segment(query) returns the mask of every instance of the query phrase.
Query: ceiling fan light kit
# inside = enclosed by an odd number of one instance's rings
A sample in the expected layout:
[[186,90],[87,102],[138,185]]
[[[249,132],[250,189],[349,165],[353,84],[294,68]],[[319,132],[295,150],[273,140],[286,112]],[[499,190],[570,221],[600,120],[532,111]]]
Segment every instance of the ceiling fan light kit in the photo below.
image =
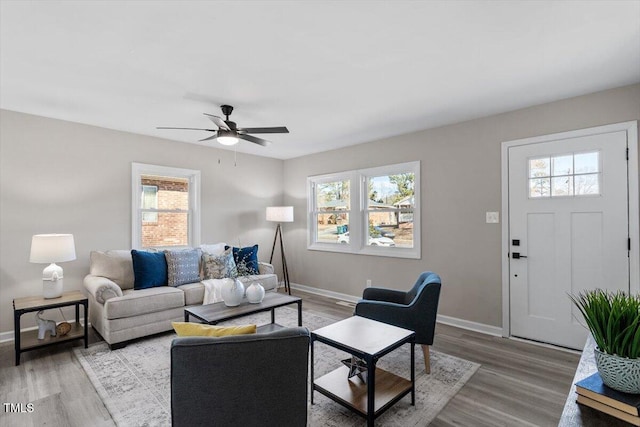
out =
[[230,146],[237,144],[240,139],[245,140],[263,146],[270,145],[269,141],[250,135],[250,133],[290,133],[285,126],[279,127],[243,128],[238,128],[235,122],[229,120],[229,117],[233,110],[233,107],[229,105],[222,105],[221,109],[226,118],[226,120],[214,115],[203,113],[206,116],[219,128],[217,129],[191,128],[167,127],[157,127],[157,129],[197,130],[202,131],[215,132],[212,136],[199,140],[204,141],[216,139],[221,145]]

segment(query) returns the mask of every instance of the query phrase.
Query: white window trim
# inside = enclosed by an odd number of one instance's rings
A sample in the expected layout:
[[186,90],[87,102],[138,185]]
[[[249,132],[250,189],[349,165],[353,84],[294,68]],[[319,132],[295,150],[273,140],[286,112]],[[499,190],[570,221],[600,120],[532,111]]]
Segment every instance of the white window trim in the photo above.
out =
[[[132,249],[144,249],[141,239],[142,213],[141,201],[142,187],[140,184],[141,176],[146,175],[168,176],[185,178],[189,180],[189,208],[191,215],[188,215],[189,220],[188,229],[188,247],[196,247],[200,245],[201,237],[201,214],[200,210],[201,204],[200,200],[201,174],[199,170],[195,170],[139,163],[134,162],[132,165],[131,181],[132,195],[131,205],[132,209],[132,238],[131,245]],[[172,250],[178,247],[172,246]],[[162,247],[153,247],[160,249]]]
[[[421,259],[421,244],[420,161],[411,162],[330,174],[307,177],[308,203],[308,218],[307,249],[312,250],[403,258]],[[414,233],[413,248],[370,246],[366,244],[365,239],[368,234],[368,223],[366,219],[367,193],[366,182],[368,177],[390,175],[411,172],[415,173],[414,192],[415,207],[413,209],[414,220],[413,225]],[[317,212],[315,192],[315,186],[321,183],[341,180],[350,180],[349,243],[344,244],[317,242],[315,238],[317,234],[317,222],[315,216]]]

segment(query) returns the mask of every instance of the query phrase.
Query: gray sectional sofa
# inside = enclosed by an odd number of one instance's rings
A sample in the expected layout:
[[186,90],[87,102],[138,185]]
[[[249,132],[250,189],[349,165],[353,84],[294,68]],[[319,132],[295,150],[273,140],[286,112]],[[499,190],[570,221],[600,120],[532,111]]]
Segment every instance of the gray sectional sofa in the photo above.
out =
[[[184,307],[203,304],[205,286],[201,281],[174,286],[161,286],[134,290],[134,274],[131,250],[111,250],[107,251],[92,251],[90,258],[90,272],[84,279],[84,286],[88,294],[90,324],[101,335],[111,348],[123,347],[127,341],[172,329],[171,322],[184,320]],[[278,281],[272,265],[260,262],[258,275],[238,277],[247,286],[255,281],[261,283],[266,291],[277,291]]]

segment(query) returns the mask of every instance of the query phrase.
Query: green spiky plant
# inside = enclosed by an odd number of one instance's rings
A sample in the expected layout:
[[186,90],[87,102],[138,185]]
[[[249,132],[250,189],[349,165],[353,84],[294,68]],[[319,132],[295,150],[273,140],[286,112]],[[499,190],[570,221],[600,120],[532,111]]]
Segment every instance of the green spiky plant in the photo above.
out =
[[621,291],[614,293],[597,289],[590,291],[582,292],[577,296],[569,295],[572,301],[581,312],[590,331],[600,351],[609,354],[634,359],[640,358],[640,295],[628,295]]

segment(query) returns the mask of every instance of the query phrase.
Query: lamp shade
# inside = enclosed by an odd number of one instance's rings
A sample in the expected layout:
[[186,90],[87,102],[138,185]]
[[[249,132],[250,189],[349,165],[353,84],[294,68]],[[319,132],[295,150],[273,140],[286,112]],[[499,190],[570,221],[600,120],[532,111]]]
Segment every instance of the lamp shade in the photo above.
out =
[[272,207],[266,207],[266,221],[277,222],[281,223],[284,222],[294,222],[294,217],[293,206],[276,206]]
[[41,234],[39,235],[33,235],[32,240],[30,256],[30,262],[35,263],[50,263],[70,261],[76,259],[74,239],[73,234]]

